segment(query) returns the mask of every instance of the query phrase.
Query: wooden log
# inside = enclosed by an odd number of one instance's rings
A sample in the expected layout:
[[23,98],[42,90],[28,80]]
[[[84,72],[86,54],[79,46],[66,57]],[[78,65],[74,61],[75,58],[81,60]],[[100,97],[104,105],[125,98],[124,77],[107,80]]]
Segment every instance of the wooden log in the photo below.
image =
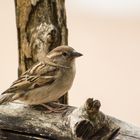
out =
[[20,104],[11,103],[8,105],[0,105],[0,140],[18,140],[22,140],[26,139],[31,140],[73,140],[109,140],[113,139],[118,140],[136,140],[140,139],[140,129],[134,126],[106,115],[99,111],[100,105],[100,101],[89,98],[81,107],[77,108],[64,105],[68,108],[60,113],[48,113],[45,108],[40,107],[36,108],[31,107]]

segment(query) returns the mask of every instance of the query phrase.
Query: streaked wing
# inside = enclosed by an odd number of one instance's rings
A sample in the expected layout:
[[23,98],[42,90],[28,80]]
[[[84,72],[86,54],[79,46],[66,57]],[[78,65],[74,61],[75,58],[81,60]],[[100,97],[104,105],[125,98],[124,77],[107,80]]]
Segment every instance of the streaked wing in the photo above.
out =
[[22,76],[29,75],[42,75],[49,76],[52,75],[50,76],[54,75],[55,75],[55,74],[59,69],[59,67],[53,66],[50,65],[44,62],[40,62],[38,63],[32,67],[24,73],[23,72]]
[[59,68],[54,66],[49,65],[43,62],[40,62],[38,63],[32,67],[20,76],[19,79],[14,82],[13,83],[9,89],[8,89],[4,92],[1,94],[7,93],[23,91],[26,91],[39,87],[49,84],[51,84],[56,78],[57,73],[59,70]]
[[31,76],[27,75],[29,76],[26,75],[24,78],[23,76],[21,77],[12,84],[11,87],[1,94],[10,93],[23,91],[27,92],[26,91],[36,88],[49,84],[50,84],[55,81],[55,76]]

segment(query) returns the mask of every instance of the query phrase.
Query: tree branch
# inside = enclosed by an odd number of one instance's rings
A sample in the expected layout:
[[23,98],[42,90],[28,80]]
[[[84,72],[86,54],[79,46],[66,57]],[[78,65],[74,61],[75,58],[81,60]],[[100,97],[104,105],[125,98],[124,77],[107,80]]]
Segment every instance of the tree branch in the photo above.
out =
[[9,138],[10,137],[21,137],[35,140],[38,139],[61,140],[72,140],[72,139],[76,140],[80,139],[87,140],[109,140],[114,139],[119,140],[136,140],[140,139],[140,129],[134,126],[128,124],[106,115],[99,111],[100,106],[100,102],[98,100],[94,100],[90,98],[81,107],[77,108],[64,105],[62,105],[67,107],[67,109],[66,110],[61,112],[62,113],[48,113],[41,107],[37,108],[34,108],[20,104],[16,104],[12,103],[8,105],[1,105],[0,108],[0,135],[2,140],[4,139],[3,137]]

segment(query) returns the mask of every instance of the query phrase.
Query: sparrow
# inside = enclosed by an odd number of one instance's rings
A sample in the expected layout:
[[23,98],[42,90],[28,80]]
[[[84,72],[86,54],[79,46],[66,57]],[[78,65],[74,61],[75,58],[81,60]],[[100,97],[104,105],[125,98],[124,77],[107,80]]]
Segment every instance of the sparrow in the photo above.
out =
[[59,46],[54,49],[47,54],[43,61],[39,62],[33,66],[25,72],[15,81],[12,84],[6,91],[1,94],[0,100],[0,104],[7,104],[5,103],[11,102],[15,100],[19,100],[29,105],[38,105],[56,101],[62,96],[66,93],[68,92],[71,87],[72,86],[75,75],[75,59],[78,57],[82,56],[82,54],[78,52],[75,51],[72,47],[66,46],[62,45],[64,46]]

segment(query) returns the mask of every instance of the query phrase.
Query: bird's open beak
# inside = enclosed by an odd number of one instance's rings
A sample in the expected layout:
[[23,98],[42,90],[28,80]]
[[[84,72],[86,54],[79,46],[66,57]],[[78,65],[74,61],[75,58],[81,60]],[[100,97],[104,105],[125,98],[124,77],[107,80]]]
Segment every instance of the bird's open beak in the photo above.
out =
[[76,50],[74,50],[71,55],[76,58],[77,57],[83,56],[84,55],[80,53],[75,51]]

